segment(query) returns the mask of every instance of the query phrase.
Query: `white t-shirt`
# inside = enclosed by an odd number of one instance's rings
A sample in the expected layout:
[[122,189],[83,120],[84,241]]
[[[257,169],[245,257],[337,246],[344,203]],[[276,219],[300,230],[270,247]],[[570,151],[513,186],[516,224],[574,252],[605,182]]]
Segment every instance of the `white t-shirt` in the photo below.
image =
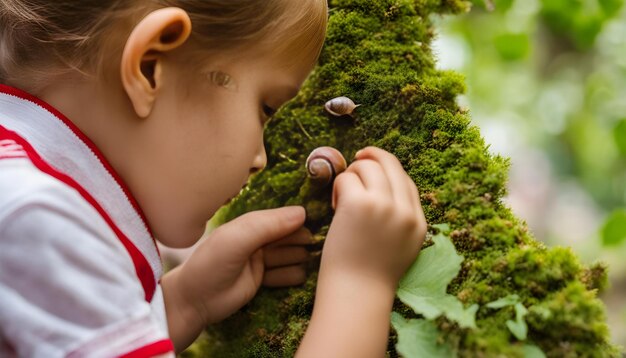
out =
[[146,357],[162,354],[173,354],[173,346],[168,336],[162,292],[159,282],[162,268],[158,250],[141,211],[129,191],[93,143],[65,117],[46,103],[17,89],[0,85],[0,357]]

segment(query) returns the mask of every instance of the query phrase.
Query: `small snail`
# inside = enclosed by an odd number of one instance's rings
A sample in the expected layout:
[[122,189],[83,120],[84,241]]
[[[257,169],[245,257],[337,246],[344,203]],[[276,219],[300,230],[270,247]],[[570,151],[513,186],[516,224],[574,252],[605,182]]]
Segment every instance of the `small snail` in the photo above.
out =
[[312,151],[306,161],[306,167],[308,175],[313,181],[323,186],[328,185],[337,175],[346,170],[347,164],[345,159],[341,153],[335,148],[325,146],[323,147],[319,147]]
[[354,103],[350,98],[342,96],[332,99],[325,104],[325,108],[327,112],[334,116],[339,117],[346,115],[352,117],[355,109],[360,106]]

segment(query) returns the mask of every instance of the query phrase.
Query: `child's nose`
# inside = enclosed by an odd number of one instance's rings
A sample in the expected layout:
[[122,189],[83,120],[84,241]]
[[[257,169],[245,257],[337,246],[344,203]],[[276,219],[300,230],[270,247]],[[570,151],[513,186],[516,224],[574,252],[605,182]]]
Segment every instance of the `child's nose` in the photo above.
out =
[[264,169],[267,164],[267,158],[265,148],[262,144],[259,152],[254,159],[252,167],[249,174],[253,174],[260,171]]

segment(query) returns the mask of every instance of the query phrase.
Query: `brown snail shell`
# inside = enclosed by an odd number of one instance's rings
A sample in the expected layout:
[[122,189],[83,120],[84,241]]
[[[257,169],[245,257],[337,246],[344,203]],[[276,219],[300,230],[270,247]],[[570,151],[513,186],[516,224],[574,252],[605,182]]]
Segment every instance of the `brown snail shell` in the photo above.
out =
[[347,166],[347,162],[341,153],[335,148],[327,146],[317,148],[311,152],[306,161],[306,167],[309,178],[319,184],[324,186],[329,184],[337,175],[346,170]]
[[349,97],[341,96],[343,97],[338,97],[330,100],[325,104],[325,108],[327,112],[334,116],[340,117],[345,115],[352,116],[355,109],[361,105],[355,104]]

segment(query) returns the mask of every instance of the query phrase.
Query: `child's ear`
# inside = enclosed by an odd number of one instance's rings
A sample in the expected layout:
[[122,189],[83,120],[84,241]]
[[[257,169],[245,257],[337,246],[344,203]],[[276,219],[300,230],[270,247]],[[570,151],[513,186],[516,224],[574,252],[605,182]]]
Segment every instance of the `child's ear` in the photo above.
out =
[[121,77],[123,86],[129,97],[138,116],[144,119],[150,115],[161,83],[161,70],[163,54],[180,46],[187,40],[191,32],[191,21],[187,13],[183,9],[170,7],[156,10],[150,13],[135,26],[127,41],[122,55],[121,68]]

